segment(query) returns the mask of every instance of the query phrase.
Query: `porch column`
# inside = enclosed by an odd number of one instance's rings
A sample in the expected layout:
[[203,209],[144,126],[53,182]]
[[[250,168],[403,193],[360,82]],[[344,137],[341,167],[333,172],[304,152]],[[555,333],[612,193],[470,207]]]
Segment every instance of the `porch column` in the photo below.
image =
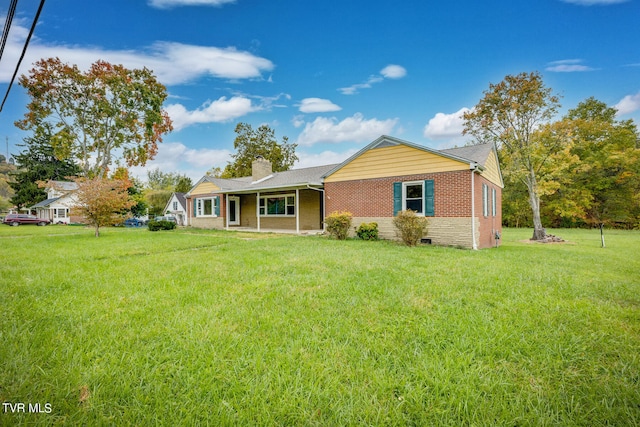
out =
[[295,199],[295,206],[296,226],[296,234],[299,234],[299,218],[300,214],[299,209],[299,189],[296,188]]
[[228,230],[229,228],[229,195],[227,194],[225,194],[225,229]]
[[257,226],[257,230],[260,231],[260,192],[257,192],[256,204],[256,208]]

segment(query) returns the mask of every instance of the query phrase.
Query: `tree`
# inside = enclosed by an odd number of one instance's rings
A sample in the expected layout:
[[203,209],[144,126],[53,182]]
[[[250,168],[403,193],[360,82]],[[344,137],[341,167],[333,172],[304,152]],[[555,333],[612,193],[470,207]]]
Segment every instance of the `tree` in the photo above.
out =
[[157,191],[161,190],[171,192],[188,192],[193,185],[191,179],[185,175],[181,175],[176,173],[167,173],[163,172],[158,168],[147,171],[147,187],[152,190]]
[[298,158],[294,152],[298,144],[288,143],[288,137],[283,137],[281,144],[278,144],[273,130],[267,125],[261,125],[256,131],[247,123],[239,123],[235,129],[237,136],[234,141],[234,146],[236,153],[232,155],[233,162],[228,163],[221,175],[224,178],[251,176],[252,172],[252,163],[257,156],[261,156],[265,159],[270,161],[274,172],[286,171],[290,169]]
[[556,113],[559,106],[559,99],[545,86],[539,73],[533,72],[513,76],[509,75],[500,83],[490,85],[484,96],[472,111],[465,113],[463,117],[465,122],[464,134],[473,135],[478,143],[495,143],[504,164],[503,171],[526,184],[534,229],[532,240],[543,240],[546,236],[546,231],[542,225],[540,213],[540,202],[541,190],[538,183],[538,173],[548,160],[552,151],[561,148],[554,145],[544,146],[542,139],[537,137],[536,133],[542,125],[549,122]]
[[78,189],[74,192],[75,198],[75,207],[72,209],[87,220],[89,224],[94,227],[96,238],[100,235],[99,228],[106,226],[113,225],[124,217],[123,212],[132,207],[135,203],[129,195],[128,190],[131,184],[128,180],[110,179],[98,176],[90,178],[81,177],[74,180],[78,185]]
[[33,205],[46,199],[46,192],[36,184],[40,181],[62,181],[78,175],[82,171],[76,164],[68,160],[61,160],[56,157],[50,141],[50,133],[45,129],[37,135],[25,138],[22,146],[26,146],[26,150],[19,154],[14,156],[19,167],[18,171],[14,175],[15,181],[9,183],[15,192],[10,201],[19,208]]
[[134,203],[127,212],[122,212],[126,214],[130,212],[133,217],[140,217],[146,215],[148,210],[148,206],[144,198],[143,190],[143,186],[139,179],[130,177],[128,169],[119,166],[113,173],[111,178],[121,180],[128,181],[130,185],[127,191]]
[[84,176],[106,176],[116,153],[121,153],[127,166],[142,165],[154,157],[163,134],[172,130],[171,120],[162,105],[167,96],[165,87],[157,81],[152,72],[146,68],[129,70],[121,65],[113,65],[104,61],[96,61],[85,74],[75,66],[62,63],[57,57],[38,61],[28,75],[21,76],[20,83],[26,89],[30,99],[24,119],[15,123],[20,129],[33,131],[35,136],[39,137],[51,130],[51,142],[57,159],[76,159],[82,168]]
[[167,203],[171,197],[172,192],[167,190],[150,190],[145,192],[145,201],[148,206],[150,216],[155,216],[164,214],[163,210]]
[[174,190],[176,192],[183,193],[188,193],[193,186],[192,179],[186,176],[178,176],[177,182],[176,182]]
[[574,107],[558,124],[569,129],[572,156],[580,160],[568,168],[563,176],[562,190],[548,202],[561,217],[569,217],[578,218],[593,226],[614,225],[632,227],[637,224],[640,212],[640,151],[637,147],[637,142],[640,138],[637,127],[631,120],[619,121],[615,118],[616,110],[591,97]]

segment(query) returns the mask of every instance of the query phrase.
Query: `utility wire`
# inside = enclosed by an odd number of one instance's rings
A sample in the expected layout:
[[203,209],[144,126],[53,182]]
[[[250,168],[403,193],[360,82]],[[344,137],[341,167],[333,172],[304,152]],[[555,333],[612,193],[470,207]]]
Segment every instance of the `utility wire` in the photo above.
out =
[[3,100],[0,106],[0,112],[1,112],[7,99],[13,83],[18,72],[22,61],[26,53],[27,48],[31,38],[33,34],[41,12],[45,2],[45,0],[41,0],[40,4],[31,27],[20,57],[10,82]]
[[17,5],[18,0],[12,0],[7,14],[2,35],[0,47],[0,60],[3,54],[10,30],[10,29]]

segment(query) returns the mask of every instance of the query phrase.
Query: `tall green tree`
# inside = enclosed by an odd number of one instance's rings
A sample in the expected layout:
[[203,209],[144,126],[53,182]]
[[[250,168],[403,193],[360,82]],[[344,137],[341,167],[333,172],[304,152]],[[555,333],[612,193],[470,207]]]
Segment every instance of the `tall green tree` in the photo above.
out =
[[558,125],[569,130],[564,134],[571,139],[571,153],[578,161],[570,165],[562,176],[561,191],[549,198],[548,205],[554,209],[554,213],[564,218],[575,218],[594,226],[610,225],[628,227],[637,225],[640,217],[640,150],[637,145],[640,135],[636,126],[632,120],[617,120],[615,109],[592,97],[580,103],[566,114]]
[[14,156],[18,169],[14,176],[14,181],[9,183],[15,193],[9,201],[19,208],[31,206],[47,198],[43,188],[38,187],[38,182],[57,181],[63,181],[80,174],[81,170],[73,161],[57,159],[50,141],[50,134],[46,132],[41,132],[34,136],[25,138],[23,146],[27,149]]
[[287,142],[288,138],[284,136],[281,143],[277,142],[274,131],[267,125],[261,125],[258,129],[254,130],[250,124],[244,123],[239,123],[235,129],[237,135],[234,141],[234,146],[236,153],[232,155],[233,161],[228,163],[221,175],[224,178],[228,178],[250,176],[252,173],[252,163],[257,156],[261,156],[265,159],[271,162],[273,171],[277,172],[289,170],[298,159],[295,153],[297,144]]
[[529,205],[531,209],[534,230],[532,240],[543,240],[546,236],[546,232],[542,224],[540,210],[540,198],[543,191],[539,182],[539,172],[551,158],[551,154],[565,148],[557,145],[564,140],[542,139],[536,133],[541,126],[551,121],[560,105],[558,96],[553,94],[551,88],[546,87],[539,73],[533,72],[507,76],[499,84],[490,84],[489,88],[474,109],[464,114],[464,133],[472,135],[478,143],[492,143],[496,145],[501,159],[504,173],[522,182],[527,188]]
[[154,158],[163,134],[172,130],[171,120],[162,105],[167,96],[165,87],[157,81],[152,72],[145,68],[132,70],[100,60],[95,63],[85,72],[80,71],[77,66],[63,63],[57,57],[39,60],[29,74],[21,76],[20,83],[26,90],[30,99],[24,119],[15,123],[20,129],[32,131],[37,138],[51,131],[51,142],[57,159],[75,159],[82,168],[84,176],[106,176],[111,164],[115,161],[116,153],[120,153],[127,166],[144,165],[146,161]]

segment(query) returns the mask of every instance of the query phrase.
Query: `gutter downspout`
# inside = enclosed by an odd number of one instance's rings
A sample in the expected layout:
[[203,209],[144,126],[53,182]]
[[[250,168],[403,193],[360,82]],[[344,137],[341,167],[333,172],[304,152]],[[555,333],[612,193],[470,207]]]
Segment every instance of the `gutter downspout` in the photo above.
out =
[[475,173],[478,169],[478,164],[474,162],[475,163],[470,163],[471,179],[471,220],[472,242],[472,249],[477,250],[478,248],[476,240],[475,227]]
[[318,191],[322,193],[322,228],[323,232],[326,232],[326,225],[324,221],[324,219],[326,216],[325,207],[326,209],[325,191],[326,190],[312,187],[308,184],[307,183],[307,188],[313,190]]

